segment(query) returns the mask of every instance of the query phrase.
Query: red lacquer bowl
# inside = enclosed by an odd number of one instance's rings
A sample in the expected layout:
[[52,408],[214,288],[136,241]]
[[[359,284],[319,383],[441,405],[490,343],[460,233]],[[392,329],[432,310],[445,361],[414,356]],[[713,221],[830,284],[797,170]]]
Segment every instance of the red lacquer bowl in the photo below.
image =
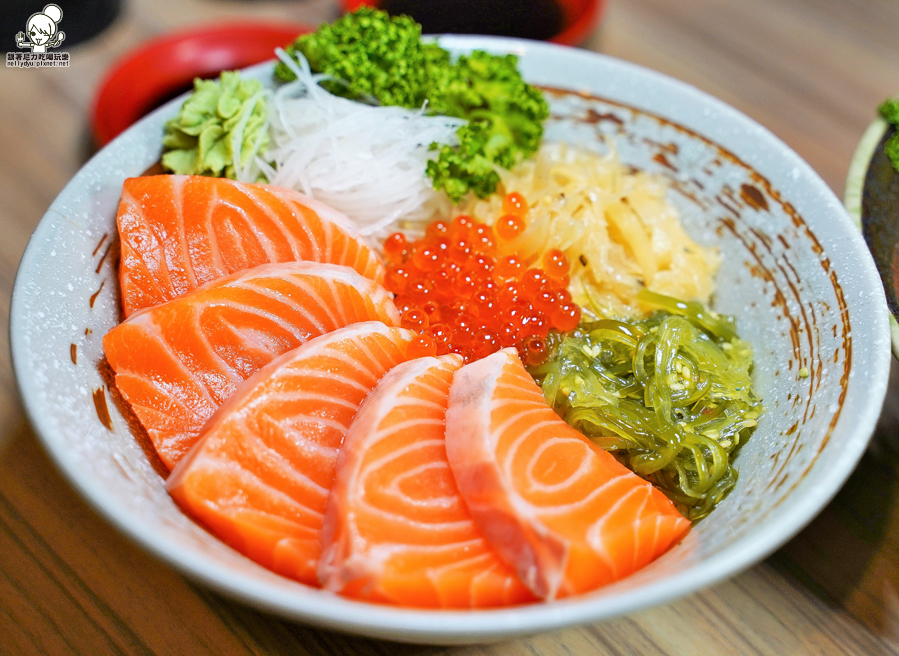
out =
[[170,34],[150,40],[128,53],[109,70],[101,83],[92,108],[91,121],[94,138],[98,146],[103,146],[137,120],[156,107],[190,89],[194,77],[213,77],[223,70],[238,69],[273,58],[275,47],[283,47],[292,42],[299,34],[311,31],[311,27],[301,24],[233,23],[197,28]]
[[[562,25],[560,30],[548,40],[554,43],[573,46],[583,43],[590,35],[599,23],[606,5],[605,0],[556,0],[562,14]],[[363,6],[381,7],[383,0],[343,0],[343,9],[347,12],[353,11]],[[438,2],[441,0],[428,0],[432,2]]]

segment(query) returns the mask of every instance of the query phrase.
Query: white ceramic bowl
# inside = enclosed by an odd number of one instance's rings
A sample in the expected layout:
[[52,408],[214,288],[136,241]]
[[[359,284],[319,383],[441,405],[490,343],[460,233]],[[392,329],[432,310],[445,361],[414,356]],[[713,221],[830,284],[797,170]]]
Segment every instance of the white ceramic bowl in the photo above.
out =
[[[547,137],[603,149],[602,137],[612,137],[624,162],[672,179],[671,199],[680,207],[687,230],[700,242],[718,245],[723,256],[715,308],[738,317],[739,332],[756,348],[755,379],[767,411],[737,459],[740,477],[736,490],[677,547],[637,574],[593,593],[559,602],[477,612],[418,611],[358,603],[275,576],[223,545],[182,514],[168,496],[107,390],[101,371],[101,338],[119,319],[113,240],[115,212],[124,178],[140,174],[158,160],[163,121],[178,111],[175,101],[142,120],[91,159],[56,199],[32,237],[19,268],[11,309],[11,341],[15,372],[30,419],[44,444],[71,482],[105,517],[140,544],[187,575],[244,602],[302,622],[372,636],[422,643],[460,643],[492,640],[606,618],[672,599],[730,576],[765,557],[809,522],[840,488],[868,443],[885,395],[890,355],[888,316],[881,284],[864,243],[837,198],[807,164],[766,130],[724,104],[684,84],[636,66],[596,54],[541,43],[478,37],[445,37],[441,43],[452,49],[480,48],[518,53],[527,80],[567,91],[549,92],[554,116],[548,123]],[[270,65],[250,69],[250,73],[268,81]],[[98,405],[109,409],[109,429],[102,423]]]

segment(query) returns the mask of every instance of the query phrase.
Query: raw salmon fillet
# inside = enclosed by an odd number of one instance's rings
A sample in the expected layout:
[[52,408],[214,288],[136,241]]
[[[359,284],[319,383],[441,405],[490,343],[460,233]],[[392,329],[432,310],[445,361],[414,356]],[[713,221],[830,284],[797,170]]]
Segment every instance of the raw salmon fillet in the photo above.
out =
[[459,355],[413,359],[390,370],[362,404],[350,427],[338,459],[336,478],[328,502],[323,531],[323,555],[317,572],[324,588],[367,601],[431,608],[474,608],[500,606],[536,600],[511,568],[488,546],[474,522],[457,488],[447,460],[444,439],[447,399],[453,374],[463,363]]
[[347,267],[309,262],[293,262],[265,265],[221,278],[172,301],[135,313],[103,338],[105,355],[115,374],[116,386],[146,430],[163,463],[170,469],[196,440],[205,422],[247,377],[279,355],[319,335],[356,322],[376,320],[392,325],[399,324],[399,316],[388,291]]
[[513,349],[505,349],[457,370],[450,390],[446,424],[446,450],[457,484],[484,536],[500,555],[515,568],[521,578],[540,598],[555,599],[588,591],[631,574],[663,553],[684,535],[690,524],[661,492],[634,474],[559,418],[548,404]]
[[378,257],[356,234],[349,219],[340,212],[295,191],[202,176],[156,175],[125,180],[117,218],[121,247],[120,276],[123,309],[126,317],[138,310],[180,297],[195,288],[225,275],[266,263],[305,260],[345,265],[378,282],[382,282],[384,271]]
[[318,585],[316,569],[321,552],[323,519],[341,445],[359,406],[385,372],[407,359],[407,349],[417,333],[368,321],[344,328],[314,339],[271,362],[246,381],[210,420],[197,444],[176,467],[166,483],[170,495],[188,513],[237,550],[271,570],[310,585]]

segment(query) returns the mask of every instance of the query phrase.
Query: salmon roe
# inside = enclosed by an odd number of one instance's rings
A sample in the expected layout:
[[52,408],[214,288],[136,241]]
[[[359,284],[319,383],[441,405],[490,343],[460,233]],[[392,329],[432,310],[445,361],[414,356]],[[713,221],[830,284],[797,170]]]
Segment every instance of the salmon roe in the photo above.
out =
[[437,221],[428,226],[424,237],[410,244],[401,233],[390,234],[383,245],[389,261],[385,284],[396,296],[395,302],[401,314],[401,326],[420,332],[423,340],[414,345],[419,352],[460,353],[469,363],[505,347],[515,347],[524,363],[530,365],[543,363],[549,355],[547,339],[550,330],[563,332],[575,329],[580,319],[580,310],[567,292],[569,260],[559,251],[547,251],[538,267],[527,268],[516,255],[498,257],[496,246],[498,240],[507,240],[515,236],[519,222],[523,229],[527,205],[523,197],[513,192],[503,200],[503,215],[495,228],[480,223],[465,215],[456,216],[451,222]]
[[520,194],[516,192],[511,192],[504,197],[502,205],[503,211],[506,214],[513,214],[521,216],[527,214],[529,208],[526,199]]
[[513,239],[524,230],[526,226],[525,221],[522,216],[513,214],[507,214],[500,217],[496,224],[496,230],[497,234],[500,239],[508,241]]

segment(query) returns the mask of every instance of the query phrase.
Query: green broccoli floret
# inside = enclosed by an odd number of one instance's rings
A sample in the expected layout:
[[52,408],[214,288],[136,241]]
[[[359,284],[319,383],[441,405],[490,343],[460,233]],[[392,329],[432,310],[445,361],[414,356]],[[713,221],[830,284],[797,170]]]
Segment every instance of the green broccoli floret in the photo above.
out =
[[884,151],[889,158],[894,169],[899,173],[899,131],[890,137],[885,144]]
[[[882,103],[878,108],[879,115],[895,127],[899,127],[899,99],[889,99]],[[884,150],[891,162],[894,169],[899,172],[899,132],[895,132],[887,141],[884,147]]]
[[[379,104],[419,109],[427,96],[432,69],[449,66],[449,54],[435,44],[422,43],[420,25],[407,16],[390,17],[386,12],[364,7],[329,24],[322,25],[316,32],[301,36],[285,50],[290,56],[295,57],[297,52],[302,53],[308,61],[312,71],[324,73],[340,81],[329,81],[322,84],[330,93],[356,99],[374,98]],[[278,62],[274,74],[286,82],[296,77],[283,62]]]
[[[286,51],[293,57],[302,52],[313,72],[325,73],[334,79],[322,83],[328,91],[342,96],[409,108],[421,108],[425,102],[428,114],[442,114],[467,120],[469,124],[459,129],[460,146],[432,144],[431,150],[438,150],[438,159],[427,164],[427,172],[436,189],[443,189],[455,203],[470,191],[483,198],[494,192],[499,180],[496,167],[510,168],[531,155],[539,148],[543,133],[543,122],[549,114],[548,106],[540,91],[524,82],[517,68],[517,57],[476,51],[451,63],[449,53],[436,45],[421,42],[421,26],[407,16],[389,16],[386,12],[364,7],[297,39]],[[286,82],[295,77],[286,64],[278,63],[275,75]]]
[[881,104],[878,108],[878,113],[888,122],[895,126],[899,124],[899,99],[888,99]]
[[492,160],[484,154],[490,137],[489,126],[485,121],[476,120],[460,128],[457,133],[461,144],[454,148],[445,144],[432,143],[430,149],[439,151],[438,159],[428,161],[426,172],[433,182],[435,188],[444,190],[453,201],[459,201],[469,190],[482,198],[491,194],[499,182],[499,178]]
[[474,155],[508,169],[534,153],[539,147],[543,133],[543,122],[549,114],[548,105],[539,90],[525,83],[517,69],[517,58],[513,55],[499,56],[476,50],[471,55],[459,57],[455,65],[442,70],[428,97],[430,112],[468,119],[472,125],[479,123],[478,128],[465,134],[460,128],[459,137],[463,143],[458,149],[442,148],[437,165],[428,167],[428,175],[433,179],[435,188],[443,188],[453,201],[457,201],[470,189],[482,198],[494,192],[499,179],[493,170],[489,176],[481,160],[466,166],[459,166]]

